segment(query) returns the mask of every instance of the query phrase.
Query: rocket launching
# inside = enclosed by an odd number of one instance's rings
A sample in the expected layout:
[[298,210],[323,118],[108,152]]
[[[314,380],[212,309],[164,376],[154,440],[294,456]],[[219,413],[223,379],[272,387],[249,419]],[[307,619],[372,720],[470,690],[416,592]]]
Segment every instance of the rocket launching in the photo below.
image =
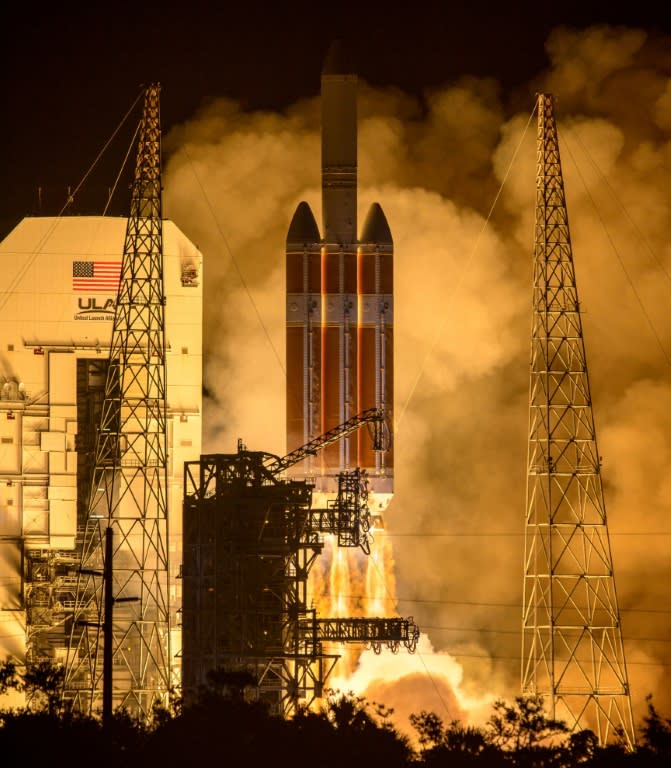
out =
[[[322,124],[322,237],[308,203],[298,204],[287,234],[286,253],[287,328],[286,345],[287,393],[286,397],[287,451],[293,450],[369,408],[376,407],[385,412],[387,428],[391,431],[393,411],[393,243],[388,223],[380,205],[373,202],[366,218],[360,239],[357,239],[357,77],[339,40],[330,47],[321,75]],[[393,490],[393,451],[374,451],[371,434],[364,428],[305,461],[303,472],[314,478],[316,490],[328,493],[337,491],[337,473],[359,467],[365,470],[379,506],[385,507]]]

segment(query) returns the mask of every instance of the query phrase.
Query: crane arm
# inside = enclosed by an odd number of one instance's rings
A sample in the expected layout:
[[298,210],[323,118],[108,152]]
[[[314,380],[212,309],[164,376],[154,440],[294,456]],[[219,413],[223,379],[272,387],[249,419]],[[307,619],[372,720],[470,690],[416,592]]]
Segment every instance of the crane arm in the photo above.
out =
[[345,422],[317,437],[281,458],[276,458],[265,466],[273,475],[284,471],[295,464],[312,455],[352,433],[365,424],[374,423],[375,427],[373,450],[385,450],[383,436],[383,430],[385,418],[384,411],[376,408],[370,408],[354,416]]

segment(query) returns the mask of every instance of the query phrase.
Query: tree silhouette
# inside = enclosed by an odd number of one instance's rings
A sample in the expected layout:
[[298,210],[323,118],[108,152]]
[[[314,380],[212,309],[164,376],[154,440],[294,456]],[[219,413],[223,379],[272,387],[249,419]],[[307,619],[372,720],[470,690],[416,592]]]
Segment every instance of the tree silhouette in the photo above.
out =
[[464,768],[481,765],[493,766],[503,765],[504,761],[502,752],[492,744],[491,739],[485,730],[474,726],[464,726],[457,720],[452,721],[446,728],[440,718],[434,713],[423,711],[416,715],[409,716],[411,723],[417,732],[421,748],[420,756],[423,765],[429,768],[437,768],[441,766],[450,766],[450,768]]
[[300,742],[300,753],[308,760],[326,768],[347,766],[353,768],[383,765],[387,768],[393,768],[409,765],[414,754],[408,738],[398,732],[391,722],[392,710],[376,702],[371,702],[350,692],[346,693],[330,690],[319,711],[299,710],[289,723],[295,734],[294,743]]
[[492,743],[505,751],[526,750],[553,743],[557,744],[561,743],[559,737],[563,737],[568,731],[567,725],[562,721],[549,718],[544,709],[542,695],[517,695],[512,705],[500,699],[493,703],[494,712],[487,722],[487,730]]
[[227,765],[286,765],[298,762],[323,768],[369,768],[380,765],[386,768],[638,768],[667,768],[671,763],[671,720],[660,716],[648,696],[648,711],[641,727],[642,744],[631,752],[622,742],[600,747],[596,735],[587,729],[569,734],[565,724],[546,716],[539,696],[519,696],[510,704],[500,700],[493,704],[493,714],[481,728],[452,721],[447,727],[437,714],[423,710],[410,716],[421,749],[414,751],[408,738],[396,730],[391,721],[393,710],[354,694],[331,690],[318,708],[300,707],[290,720],[271,714],[264,702],[252,698],[257,683],[247,672],[214,671],[193,702],[187,705],[174,695],[169,707],[156,709],[151,723],[141,722],[119,709],[104,729],[98,718],[82,716],[61,707],[58,688],[62,683],[62,670],[58,665],[38,664],[23,670],[10,660],[0,664],[0,695],[12,690],[25,691],[31,703],[16,709],[0,709],[0,753],[8,766],[18,762],[71,768],[73,756],[93,755],[97,768],[148,768],[220,763]]
[[8,659],[1,663],[0,664],[0,695],[3,695],[7,693],[11,690],[20,690],[21,681],[17,673],[17,669],[16,664],[9,659]]
[[646,751],[650,756],[661,761],[665,761],[665,765],[671,765],[671,719],[661,717],[652,703],[652,695],[646,696],[647,713],[643,720],[643,724],[641,728],[642,742],[642,749]]
[[64,676],[64,669],[62,665],[54,664],[48,661],[44,661],[28,665],[23,675],[23,688],[26,694],[27,708],[39,711],[46,709],[51,716],[60,711],[62,704],[62,691]]

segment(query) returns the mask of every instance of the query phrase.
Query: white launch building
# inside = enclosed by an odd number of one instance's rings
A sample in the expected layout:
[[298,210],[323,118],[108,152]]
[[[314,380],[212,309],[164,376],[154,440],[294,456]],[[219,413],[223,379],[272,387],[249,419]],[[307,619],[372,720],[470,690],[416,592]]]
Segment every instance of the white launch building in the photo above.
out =
[[[127,219],[107,217],[37,217],[24,219],[0,244],[0,544],[0,660],[9,657],[16,661],[63,660],[69,616],[72,611],[82,535],[94,462],[96,430],[103,398],[118,281],[123,255]],[[170,556],[171,625],[179,628],[182,506],[184,462],[201,456],[202,402],[202,255],[173,222],[164,221],[163,230],[168,427],[168,501]],[[173,652],[180,653],[179,631],[174,629]]]

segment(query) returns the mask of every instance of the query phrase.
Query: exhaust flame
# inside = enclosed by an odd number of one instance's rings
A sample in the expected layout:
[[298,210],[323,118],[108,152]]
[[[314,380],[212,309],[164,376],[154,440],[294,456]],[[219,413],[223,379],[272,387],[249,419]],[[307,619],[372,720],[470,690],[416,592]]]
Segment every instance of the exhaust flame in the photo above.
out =
[[[421,633],[415,654],[410,654],[403,647],[396,653],[383,646],[381,652],[341,643],[332,650],[341,656],[333,677],[327,681],[328,688],[361,695],[370,701],[378,701],[394,711],[392,718],[397,728],[412,737],[409,716],[422,710],[432,710],[441,715],[445,721],[459,720],[467,724],[482,724],[489,715],[495,694],[469,695],[463,688],[463,668],[448,652],[436,652],[427,634]],[[321,584],[329,583],[330,592],[313,595],[319,615],[381,617],[397,617],[393,549],[391,540],[383,528],[374,530],[370,554],[367,558],[357,551],[338,549],[333,536],[329,543],[329,554],[323,564],[328,573],[328,580],[321,579]],[[364,593],[355,592],[357,582]],[[316,582],[313,588],[320,590]]]
[[[332,559],[329,582],[330,592],[330,600],[329,615],[336,617],[345,617],[349,615],[349,603],[348,588],[350,577],[350,569],[346,550],[336,547]],[[334,537],[330,537],[331,541],[329,545],[334,546]]]
[[[449,653],[436,651],[426,634],[421,634],[416,653],[410,654],[403,646],[395,652],[383,644],[377,650],[350,643],[326,644],[325,652],[340,656],[333,675],[326,682],[327,689],[339,690],[361,696],[371,701],[377,700],[393,710],[393,724],[412,738],[409,716],[424,709],[432,709],[448,721],[457,720],[469,724],[479,724],[485,721],[495,695],[469,695],[462,688],[463,668]],[[336,535],[325,536],[323,554],[311,571],[308,586],[309,595],[318,617],[353,618],[401,618],[397,608],[395,564],[392,541],[386,531],[382,511],[387,509],[392,497],[379,498],[371,494],[368,505],[378,512],[370,517],[370,552],[366,555],[359,549],[339,547]]]
[[395,615],[396,595],[393,554],[391,541],[382,527],[372,528],[371,543],[371,550],[366,562],[365,591],[367,606],[366,616],[386,616]]

